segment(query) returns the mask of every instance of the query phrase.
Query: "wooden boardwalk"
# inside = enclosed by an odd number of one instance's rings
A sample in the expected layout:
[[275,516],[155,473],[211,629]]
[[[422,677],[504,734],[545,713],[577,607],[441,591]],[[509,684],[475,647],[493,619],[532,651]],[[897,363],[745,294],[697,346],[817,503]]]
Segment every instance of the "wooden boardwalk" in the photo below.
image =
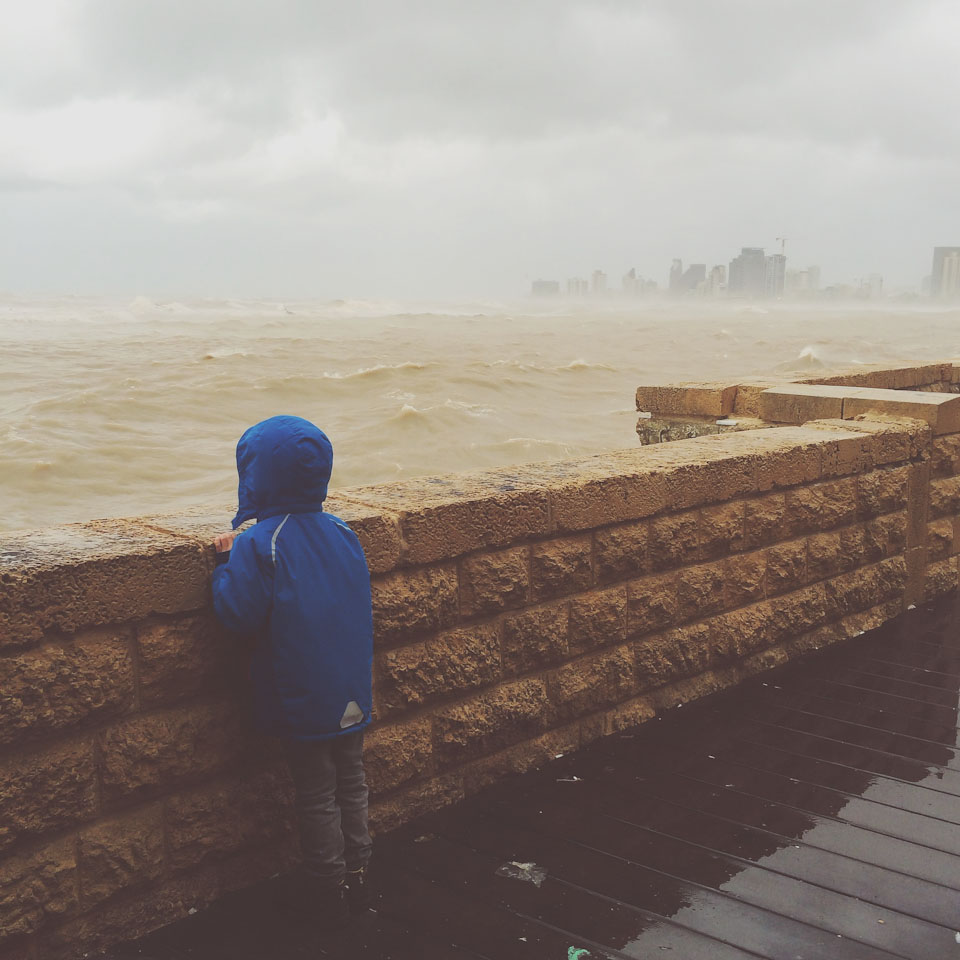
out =
[[606,958],[825,960],[960,959],[960,761],[957,754],[960,641],[957,601],[952,597],[855,641],[701,703],[677,709],[630,734],[610,738],[381,840],[376,851],[380,892],[376,908],[339,935],[324,937],[274,911],[269,884],[236,895],[199,914],[110,954],[111,960],[279,960],[314,957],[428,960],[594,960]]

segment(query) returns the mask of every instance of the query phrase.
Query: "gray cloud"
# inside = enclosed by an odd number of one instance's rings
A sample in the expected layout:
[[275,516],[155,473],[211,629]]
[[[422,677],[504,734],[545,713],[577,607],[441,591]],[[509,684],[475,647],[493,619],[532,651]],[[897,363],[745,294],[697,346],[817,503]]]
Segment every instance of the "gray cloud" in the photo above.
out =
[[172,0],[160,5],[111,0],[35,0],[0,38],[0,119],[8,147],[0,153],[0,287],[132,292],[319,295],[432,295],[520,292],[530,275],[564,276],[601,266],[661,275],[670,256],[722,263],[742,244],[767,244],[786,232],[792,255],[840,279],[878,270],[891,280],[917,282],[934,243],[955,242],[960,130],[955,108],[958,78],[954,45],[960,10],[945,0],[812,1],[530,0],[485,3],[417,0],[345,4],[312,0]]

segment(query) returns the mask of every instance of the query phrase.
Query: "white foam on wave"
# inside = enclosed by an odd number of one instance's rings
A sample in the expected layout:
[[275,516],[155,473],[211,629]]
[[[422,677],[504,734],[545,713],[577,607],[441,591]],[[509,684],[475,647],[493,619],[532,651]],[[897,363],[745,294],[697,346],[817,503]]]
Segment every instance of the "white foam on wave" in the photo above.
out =
[[373,376],[383,373],[410,370],[422,370],[437,366],[437,362],[425,362],[407,361],[396,364],[379,364],[349,372],[325,371],[322,375],[323,379],[340,380],[349,380]]

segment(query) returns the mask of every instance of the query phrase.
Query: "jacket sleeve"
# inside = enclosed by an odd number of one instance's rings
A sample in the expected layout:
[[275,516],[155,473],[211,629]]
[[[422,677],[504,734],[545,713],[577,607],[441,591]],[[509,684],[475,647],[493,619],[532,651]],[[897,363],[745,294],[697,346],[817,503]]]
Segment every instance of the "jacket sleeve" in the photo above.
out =
[[254,537],[248,533],[237,538],[229,555],[228,561],[215,567],[212,578],[213,605],[217,617],[226,628],[237,633],[249,634],[258,632],[265,626],[271,610],[273,589],[273,566],[258,555]]

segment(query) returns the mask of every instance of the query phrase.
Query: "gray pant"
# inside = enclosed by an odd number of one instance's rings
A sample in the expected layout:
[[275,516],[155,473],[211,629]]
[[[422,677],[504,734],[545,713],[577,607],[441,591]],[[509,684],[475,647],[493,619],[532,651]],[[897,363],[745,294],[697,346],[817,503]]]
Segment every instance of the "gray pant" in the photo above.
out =
[[316,741],[293,741],[288,744],[288,761],[296,790],[295,803],[304,869],[319,880],[338,884],[346,870],[355,870],[368,863],[372,850],[372,842],[368,831],[367,790],[362,762],[363,731],[357,733]]

